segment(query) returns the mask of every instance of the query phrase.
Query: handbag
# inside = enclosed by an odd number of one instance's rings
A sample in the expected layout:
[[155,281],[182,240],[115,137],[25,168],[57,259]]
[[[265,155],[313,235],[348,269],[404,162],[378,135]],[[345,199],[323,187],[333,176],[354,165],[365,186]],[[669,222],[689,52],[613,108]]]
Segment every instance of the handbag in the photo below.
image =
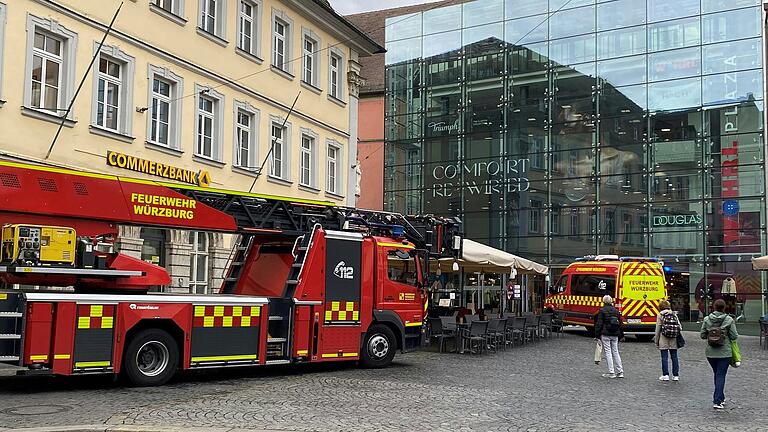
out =
[[676,340],[677,348],[679,349],[684,347],[686,343],[686,342],[682,334],[682,324],[676,314],[675,316],[677,319],[679,327],[680,328],[677,337],[676,335]]
[[602,340],[598,339],[597,338],[596,343],[594,355],[594,360],[595,364],[599,364],[602,357],[603,349]]

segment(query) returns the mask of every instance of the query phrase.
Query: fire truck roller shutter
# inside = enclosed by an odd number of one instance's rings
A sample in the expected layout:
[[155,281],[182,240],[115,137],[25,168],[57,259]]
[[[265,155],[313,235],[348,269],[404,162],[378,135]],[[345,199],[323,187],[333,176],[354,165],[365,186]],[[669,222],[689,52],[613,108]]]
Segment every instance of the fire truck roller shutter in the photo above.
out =
[[362,235],[353,233],[326,231],[326,294],[324,316],[325,325],[347,325],[360,323],[361,276],[362,250]]
[[75,371],[80,371],[96,369],[112,368],[115,310],[115,304],[78,304],[73,357]]
[[232,306],[216,305],[195,305],[193,320],[191,346],[191,359],[192,367],[218,363],[254,363],[258,361],[261,306],[251,305]]

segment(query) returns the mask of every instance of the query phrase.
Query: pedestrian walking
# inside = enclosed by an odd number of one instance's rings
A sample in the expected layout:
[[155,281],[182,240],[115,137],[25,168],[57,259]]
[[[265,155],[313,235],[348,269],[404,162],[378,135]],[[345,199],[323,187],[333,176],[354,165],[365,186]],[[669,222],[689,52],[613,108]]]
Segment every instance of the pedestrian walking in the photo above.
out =
[[654,342],[660,351],[662,374],[659,378],[660,381],[669,381],[669,357],[671,357],[672,363],[672,381],[679,381],[679,366],[677,338],[682,328],[681,324],[675,312],[671,311],[671,306],[669,302],[665,300],[660,303],[661,311],[657,317],[655,331]]
[[700,333],[701,338],[707,340],[706,357],[711,366],[714,376],[713,409],[723,409],[725,400],[724,390],[727,372],[733,355],[731,341],[735,341],[738,337],[735,321],[730,316],[724,313],[726,305],[724,300],[719,299],[714,302],[714,311],[704,319]]
[[618,343],[623,337],[621,314],[613,305],[613,298],[609,295],[604,295],[603,300],[604,306],[600,310],[597,315],[595,323],[595,337],[601,339],[604,354],[608,368],[608,372],[601,376],[608,378],[624,378],[624,371],[618,348]]

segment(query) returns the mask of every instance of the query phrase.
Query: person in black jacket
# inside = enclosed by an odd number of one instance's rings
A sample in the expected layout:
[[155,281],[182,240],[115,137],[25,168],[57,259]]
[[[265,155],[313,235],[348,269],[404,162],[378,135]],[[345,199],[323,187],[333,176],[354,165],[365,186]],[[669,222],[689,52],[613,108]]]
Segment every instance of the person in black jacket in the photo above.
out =
[[600,309],[595,320],[595,338],[599,338],[602,342],[604,354],[608,368],[608,373],[603,374],[602,377],[613,378],[624,378],[624,374],[622,362],[618,350],[618,343],[623,337],[621,314],[613,305],[613,300],[610,295],[605,295],[603,298],[604,307]]

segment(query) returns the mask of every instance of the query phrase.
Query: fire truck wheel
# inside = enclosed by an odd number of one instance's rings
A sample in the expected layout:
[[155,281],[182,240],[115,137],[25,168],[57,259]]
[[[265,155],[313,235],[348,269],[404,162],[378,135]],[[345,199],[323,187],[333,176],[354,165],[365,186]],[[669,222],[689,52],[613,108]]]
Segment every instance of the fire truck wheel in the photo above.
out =
[[157,329],[145,329],[133,336],[126,348],[124,356],[124,370],[130,382],[136,386],[155,386],[164,384],[173,376],[178,365],[179,355],[177,343],[167,332]]
[[371,327],[366,335],[365,342],[361,354],[361,363],[364,367],[373,368],[382,368],[388,366],[394,357],[396,349],[396,343],[395,336],[390,328],[384,325],[376,324]]

